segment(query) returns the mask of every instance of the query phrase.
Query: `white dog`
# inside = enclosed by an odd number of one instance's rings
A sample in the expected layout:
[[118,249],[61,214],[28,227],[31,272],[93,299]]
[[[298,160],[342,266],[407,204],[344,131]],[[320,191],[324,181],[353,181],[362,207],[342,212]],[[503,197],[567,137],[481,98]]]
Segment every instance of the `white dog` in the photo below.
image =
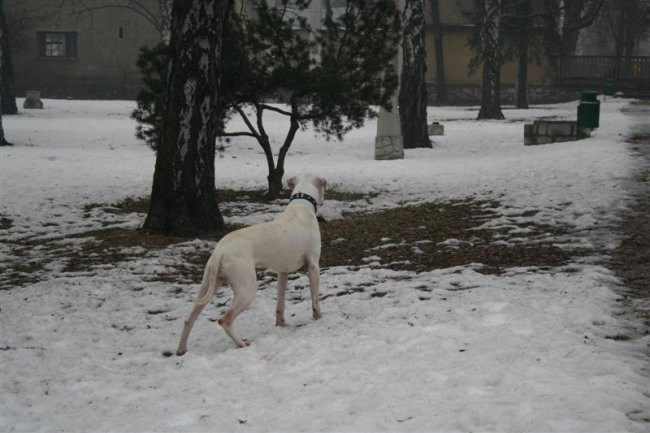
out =
[[316,215],[317,207],[323,205],[326,180],[313,175],[302,175],[288,180],[288,185],[292,190],[290,202],[285,211],[272,221],[241,229],[228,234],[219,241],[206,265],[200,289],[190,314],[184,325],[177,351],[179,357],[187,351],[187,342],[193,323],[224,280],[229,282],[234,293],[234,298],[231,308],[217,321],[238,347],[245,347],[249,344],[235,335],[232,328],[234,320],[252,302],[257,289],[256,268],[270,268],[278,272],[278,287],[276,317],[276,326],[284,326],[285,296],[288,274],[299,270],[303,265],[307,264],[312,303],[313,319],[317,321],[321,316],[318,291],[319,283],[319,262],[321,250],[321,241],[319,227]]

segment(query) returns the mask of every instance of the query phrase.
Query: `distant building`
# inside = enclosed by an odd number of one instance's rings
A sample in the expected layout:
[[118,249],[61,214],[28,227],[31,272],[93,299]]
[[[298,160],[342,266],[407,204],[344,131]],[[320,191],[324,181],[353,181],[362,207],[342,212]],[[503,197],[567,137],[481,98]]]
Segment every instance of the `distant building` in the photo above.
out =
[[[43,97],[53,98],[134,99],[140,86],[141,78],[136,62],[141,46],[154,46],[161,40],[161,33],[152,22],[133,10],[108,6],[127,3],[108,0],[79,1],[73,0],[4,0],[4,5],[13,58],[17,95],[24,95],[26,90],[40,90]],[[162,22],[158,0],[139,0],[153,19]]]
[[[165,22],[161,7],[165,0],[141,0],[134,2],[123,0],[4,0],[4,6],[9,28],[18,95],[24,95],[26,90],[40,90],[43,97],[56,98],[74,98],[133,99],[140,86],[140,73],[135,64],[141,47],[156,45],[162,39],[160,27],[151,22]],[[443,30],[445,72],[451,101],[463,103],[475,103],[480,99],[481,71],[470,74],[467,67],[474,52],[466,45],[472,28],[470,14],[474,6],[474,0],[440,0],[440,17]],[[431,19],[431,3],[426,0],[427,40],[427,80],[430,84],[435,81],[435,58]],[[529,83],[531,90],[531,103],[540,101],[535,95],[547,81],[547,69],[544,64],[532,62],[529,67]],[[506,62],[502,69],[502,91],[504,104],[511,102],[516,78],[516,60]],[[114,5],[141,4],[149,19],[133,10]],[[250,11],[256,0],[238,0],[239,5]],[[330,0],[335,15],[340,13],[340,0]],[[430,97],[435,89],[431,84]]]

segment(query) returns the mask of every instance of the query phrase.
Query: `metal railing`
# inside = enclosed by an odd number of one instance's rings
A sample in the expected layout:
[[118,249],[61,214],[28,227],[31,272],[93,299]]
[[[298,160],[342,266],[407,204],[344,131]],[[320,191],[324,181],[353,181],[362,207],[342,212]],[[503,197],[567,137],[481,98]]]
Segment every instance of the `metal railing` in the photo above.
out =
[[560,85],[601,85],[607,80],[615,80],[619,85],[637,88],[650,88],[650,56],[628,56],[624,57],[610,56],[567,56],[556,58],[552,73],[553,83]]

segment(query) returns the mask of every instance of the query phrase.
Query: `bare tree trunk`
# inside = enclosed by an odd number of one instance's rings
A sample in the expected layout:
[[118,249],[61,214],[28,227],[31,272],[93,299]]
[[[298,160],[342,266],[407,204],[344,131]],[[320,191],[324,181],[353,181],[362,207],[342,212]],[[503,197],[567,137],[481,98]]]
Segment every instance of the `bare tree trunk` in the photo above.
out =
[[561,36],[559,30],[558,19],[556,11],[559,9],[559,0],[542,0],[542,29],[544,40],[544,52],[549,61],[549,65],[552,69],[556,67],[556,57],[561,54]]
[[443,34],[442,24],[440,19],[439,6],[439,0],[431,0],[433,33],[435,52],[436,74],[436,103],[442,105],[448,103],[448,96],[446,78],[444,57]]
[[0,146],[11,146],[12,144],[5,139],[4,131],[2,121],[2,115],[0,112]]
[[565,0],[566,6],[564,10],[564,16],[562,28],[562,41],[561,54],[564,56],[572,56],[576,54],[576,50],[579,33],[579,29],[573,27],[579,18],[581,12],[584,5],[584,0],[571,0],[567,1]]
[[325,12],[325,21],[330,23],[333,19],[333,8],[332,10],[331,0],[325,0],[323,1]]
[[529,108],[528,101],[528,53],[532,20],[531,16],[532,10],[531,0],[522,0],[518,8],[518,30],[518,65],[516,87],[516,107],[523,109]]
[[[4,94],[4,82],[5,60],[5,47],[6,33],[4,16],[2,0],[0,0],[0,39],[2,42],[0,45],[0,79],[2,79],[2,84],[3,90],[0,94],[0,105],[4,108],[5,101]],[[5,138],[3,125],[2,120],[2,112],[5,110],[0,110],[0,146],[10,146],[11,144]],[[15,98],[14,100],[14,107],[15,105]]]
[[222,43],[222,34],[229,4],[228,0],[175,0],[173,5],[170,46],[171,57],[166,105],[162,123],[161,141],[157,155],[149,213],[144,224],[144,229],[182,235],[191,235],[215,230],[223,226],[223,221],[217,205],[214,182],[214,168],[217,110],[218,67]]
[[399,109],[404,148],[410,148],[433,147],[429,139],[427,128],[427,92],[425,80],[426,64],[424,7],[424,0],[406,0],[402,16],[403,20],[403,58],[401,79],[399,95]]
[[[638,0],[623,0],[620,5],[621,11],[621,15],[624,17],[622,22],[624,29],[622,39],[623,39],[622,43],[623,47],[622,51],[624,56],[629,57],[634,55],[634,49],[637,43],[637,39],[640,38],[643,32],[641,20],[644,15],[644,12],[641,7]],[[646,8],[650,7],[648,4]]]
[[269,137],[268,136],[263,125],[263,114],[264,110],[260,104],[256,104],[256,108],[257,130],[254,135],[265,155],[267,163],[268,173],[267,177],[268,187],[266,195],[266,198],[271,199],[275,199],[279,197],[282,190],[282,180],[284,173],[284,166],[283,168],[284,157],[288,151],[288,147],[285,140],[284,152],[281,165],[279,160],[277,165],[276,165]]
[[597,16],[603,4],[604,0],[564,0],[564,16],[562,28],[562,44],[561,55],[566,56],[571,56],[576,54],[577,43],[579,36],[580,29],[591,25]]
[[267,177],[268,183],[268,190],[266,195],[268,199],[275,199],[279,197],[283,188],[282,180],[284,175],[284,165],[286,157],[297,132],[301,128],[297,118],[297,114],[298,110],[296,98],[292,97],[290,102],[291,106],[290,126],[282,146],[279,150],[277,160],[277,164],[274,160],[270,144],[260,120],[258,123],[258,130],[262,132],[259,137],[265,139],[265,144],[260,143],[266,155],[269,174]]
[[7,33],[6,24],[3,7],[3,0],[0,0],[0,42],[2,54],[0,64],[1,62],[0,87],[1,95],[0,102],[2,114],[16,114],[18,111],[16,103],[15,82],[11,53]]
[[505,119],[501,110],[500,87],[501,51],[501,21],[502,17],[501,12],[501,0],[486,0],[484,20],[481,30],[481,43],[484,55],[483,71],[482,76],[482,83],[481,106],[479,112],[478,119]]

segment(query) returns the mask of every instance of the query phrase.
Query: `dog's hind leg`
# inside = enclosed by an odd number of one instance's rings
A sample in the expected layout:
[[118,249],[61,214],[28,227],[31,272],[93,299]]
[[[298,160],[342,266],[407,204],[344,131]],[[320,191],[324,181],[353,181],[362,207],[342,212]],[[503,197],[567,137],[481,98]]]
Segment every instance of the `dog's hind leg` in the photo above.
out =
[[287,288],[288,278],[288,274],[283,272],[278,272],[278,290],[277,294],[276,317],[276,326],[285,326],[284,312],[285,308],[285,296]]
[[320,270],[319,266],[318,261],[308,261],[308,273],[310,288],[312,305],[313,319],[316,320],[320,319],[322,317],[320,309],[319,294],[319,284],[320,276],[319,274]]
[[234,272],[230,272],[228,276],[229,281],[234,293],[234,299],[232,305],[229,309],[218,321],[218,322],[238,347],[248,347],[249,343],[239,338],[233,331],[233,324],[237,316],[249,306],[255,296],[257,288],[256,274],[254,266],[241,266]]
[[[208,303],[208,302],[203,303],[195,301],[191,312],[188,318],[184,323],[182,332],[177,351],[177,356],[182,356],[187,350],[187,343],[190,332],[196,319]],[[205,296],[209,288],[209,281],[204,281],[198,294],[196,299],[199,300]],[[215,283],[215,290],[219,288],[221,284],[221,280],[217,277]]]

